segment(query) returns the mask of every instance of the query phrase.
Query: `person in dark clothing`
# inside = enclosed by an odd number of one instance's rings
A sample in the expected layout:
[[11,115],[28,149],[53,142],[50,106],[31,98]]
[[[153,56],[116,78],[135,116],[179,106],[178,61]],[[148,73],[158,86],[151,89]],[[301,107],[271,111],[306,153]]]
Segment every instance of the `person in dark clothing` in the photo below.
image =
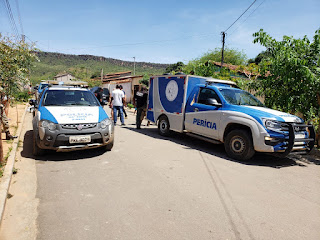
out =
[[136,121],[136,128],[139,129],[141,128],[141,123],[143,119],[144,115],[143,112],[145,112],[147,107],[147,100],[148,96],[147,91],[145,87],[142,87],[140,91],[136,92],[135,97],[135,106],[137,110]]

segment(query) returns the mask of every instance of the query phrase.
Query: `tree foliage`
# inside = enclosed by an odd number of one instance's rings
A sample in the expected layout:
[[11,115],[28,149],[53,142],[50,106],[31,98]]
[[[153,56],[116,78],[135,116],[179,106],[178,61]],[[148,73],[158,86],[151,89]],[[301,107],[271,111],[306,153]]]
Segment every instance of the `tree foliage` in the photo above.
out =
[[2,37],[0,34],[0,80],[3,87],[7,95],[9,96],[16,92],[18,92],[20,87],[24,85],[28,79],[30,73],[30,69],[32,64],[37,58],[32,50],[35,50],[33,46],[26,43],[20,42],[15,42],[7,37]]
[[257,65],[259,65],[263,58],[265,58],[267,55],[266,51],[263,51],[259,53],[254,59],[250,59],[248,60],[248,64],[255,63]]
[[178,62],[174,64],[171,64],[166,68],[165,73],[175,73],[180,72],[182,71],[184,66],[185,66],[183,62]]
[[305,36],[301,39],[295,39],[292,37],[284,36],[281,41],[277,41],[261,29],[260,31],[253,34],[255,38],[253,43],[259,43],[266,48],[266,54],[260,64],[260,74],[265,77],[261,80],[253,81],[250,85],[261,95],[265,95],[265,104],[270,107],[274,107],[287,112],[295,113],[300,112],[306,120],[319,117],[320,111],[320,34],[320,30],[316,31],[312,42]]
[[[235,49],[225,48],[224,53],[224,63],[227,63],[235,65],[243,65],[245,64],[247,60],[247,56],[246,55],[243,51],[240,51]],[[221,48],[215,48],[215,49],[204,54],[198,59],[196,61],[200,63],[204,63],[210,60],[212,61],[221,62]]]
[[[226,79],[224,78],[229,78],[228,70],[223,69],[221,73],[218,69],[218,67],[214,65],[214,62],[221,62],[221,48],[215,48],[215,49],[204,54],[199,58],[191,61],[183,68],[183,72],[196,75],[203,76],[212,77],[218,74],[221,78]],[[226,48],[224,52],[224,63],[235,65],[244,65],[247,60],[247,56],[241,51],[233,49]]]

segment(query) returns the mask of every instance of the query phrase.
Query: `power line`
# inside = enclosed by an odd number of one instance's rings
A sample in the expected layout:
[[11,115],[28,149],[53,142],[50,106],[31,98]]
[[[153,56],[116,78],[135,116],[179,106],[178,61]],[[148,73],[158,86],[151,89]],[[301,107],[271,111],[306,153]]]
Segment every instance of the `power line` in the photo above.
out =
[[266,0],[264,0],[257,6],[259,7],[257,7],[246,17],[244,21],[240,23],[236,29],[230,34],[228,35],[231,36],[245,21],[260,7],[265,1]]
[[192,35],[187,36],[174,39],[160,40],[155,41],[151,41],[141,42],[131,43],[115,44],[111,45],[97,46],[81,48],[72,48],[60,49],[60,51],[76,50],[80,50],[95,49],[102,48],[117,47],[130,46],[145,45],[150,44],[161,43],[178,41],[182,39],[189,39],[195,37],[206,37],[214,35],[216,35],[216,33],[210,33],[210,34]]
[[9,22],[11,26],[13,32],[17,41],[19,40],[19,32],[16,25],[12,12],[10,4],[8,0],[3,0],[4,5],[9,19]]
[[20,26],[22,35],[24,35],[23,25],[22,24],[20,12],[19,5],[19,1],[18,0],[14,0],[16,1],[16,5],[18,17],[18,21]]
[[240,19],[251,7],[256,1],[256,0],[253,1],[255,2],[251,3],[251,4],[237,19],[223,32],[226,32]]

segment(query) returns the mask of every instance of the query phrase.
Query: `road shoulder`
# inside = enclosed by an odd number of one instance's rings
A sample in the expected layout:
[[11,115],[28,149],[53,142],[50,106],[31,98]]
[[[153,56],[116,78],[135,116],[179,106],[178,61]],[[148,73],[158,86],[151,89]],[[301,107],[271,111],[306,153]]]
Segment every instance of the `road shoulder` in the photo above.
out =
[[[35,160],[28,158],[22,158],[21,153],[23,144],[23,137],[25,135],[28,128],[27,124],[31,124],[31,113],[24,112],[26,113],[22,118],[22,123],[19,127],[18,132],[20,142],[17,138],[13,143],[12,148],[5,170],[4,175],[1,181],[1,202],[0,202],[2,210],[1,214],[2,216],[2,220],[0,230],[0,239],[5,240],[14,239],[18,240],[35,239],[37,229],[36,224],[38,201],[39,200],[35,198],[37,182]],[[13,167],[17,174],[12,175]],[[29,131],[27,134],[31,134]]]

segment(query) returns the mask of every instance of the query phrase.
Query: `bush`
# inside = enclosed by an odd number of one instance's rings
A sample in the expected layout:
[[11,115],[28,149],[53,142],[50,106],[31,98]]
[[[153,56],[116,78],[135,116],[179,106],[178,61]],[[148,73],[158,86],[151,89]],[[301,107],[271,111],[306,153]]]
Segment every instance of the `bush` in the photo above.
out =
[[18,92],[13,94],[13,96],[16,100],[17,101],[27,102],[29,100],[30,96],[28,91],[21,91],[23,92]]
[[134,108],[134,105],[130,103],[128,103],[127,106],[129,109]]

